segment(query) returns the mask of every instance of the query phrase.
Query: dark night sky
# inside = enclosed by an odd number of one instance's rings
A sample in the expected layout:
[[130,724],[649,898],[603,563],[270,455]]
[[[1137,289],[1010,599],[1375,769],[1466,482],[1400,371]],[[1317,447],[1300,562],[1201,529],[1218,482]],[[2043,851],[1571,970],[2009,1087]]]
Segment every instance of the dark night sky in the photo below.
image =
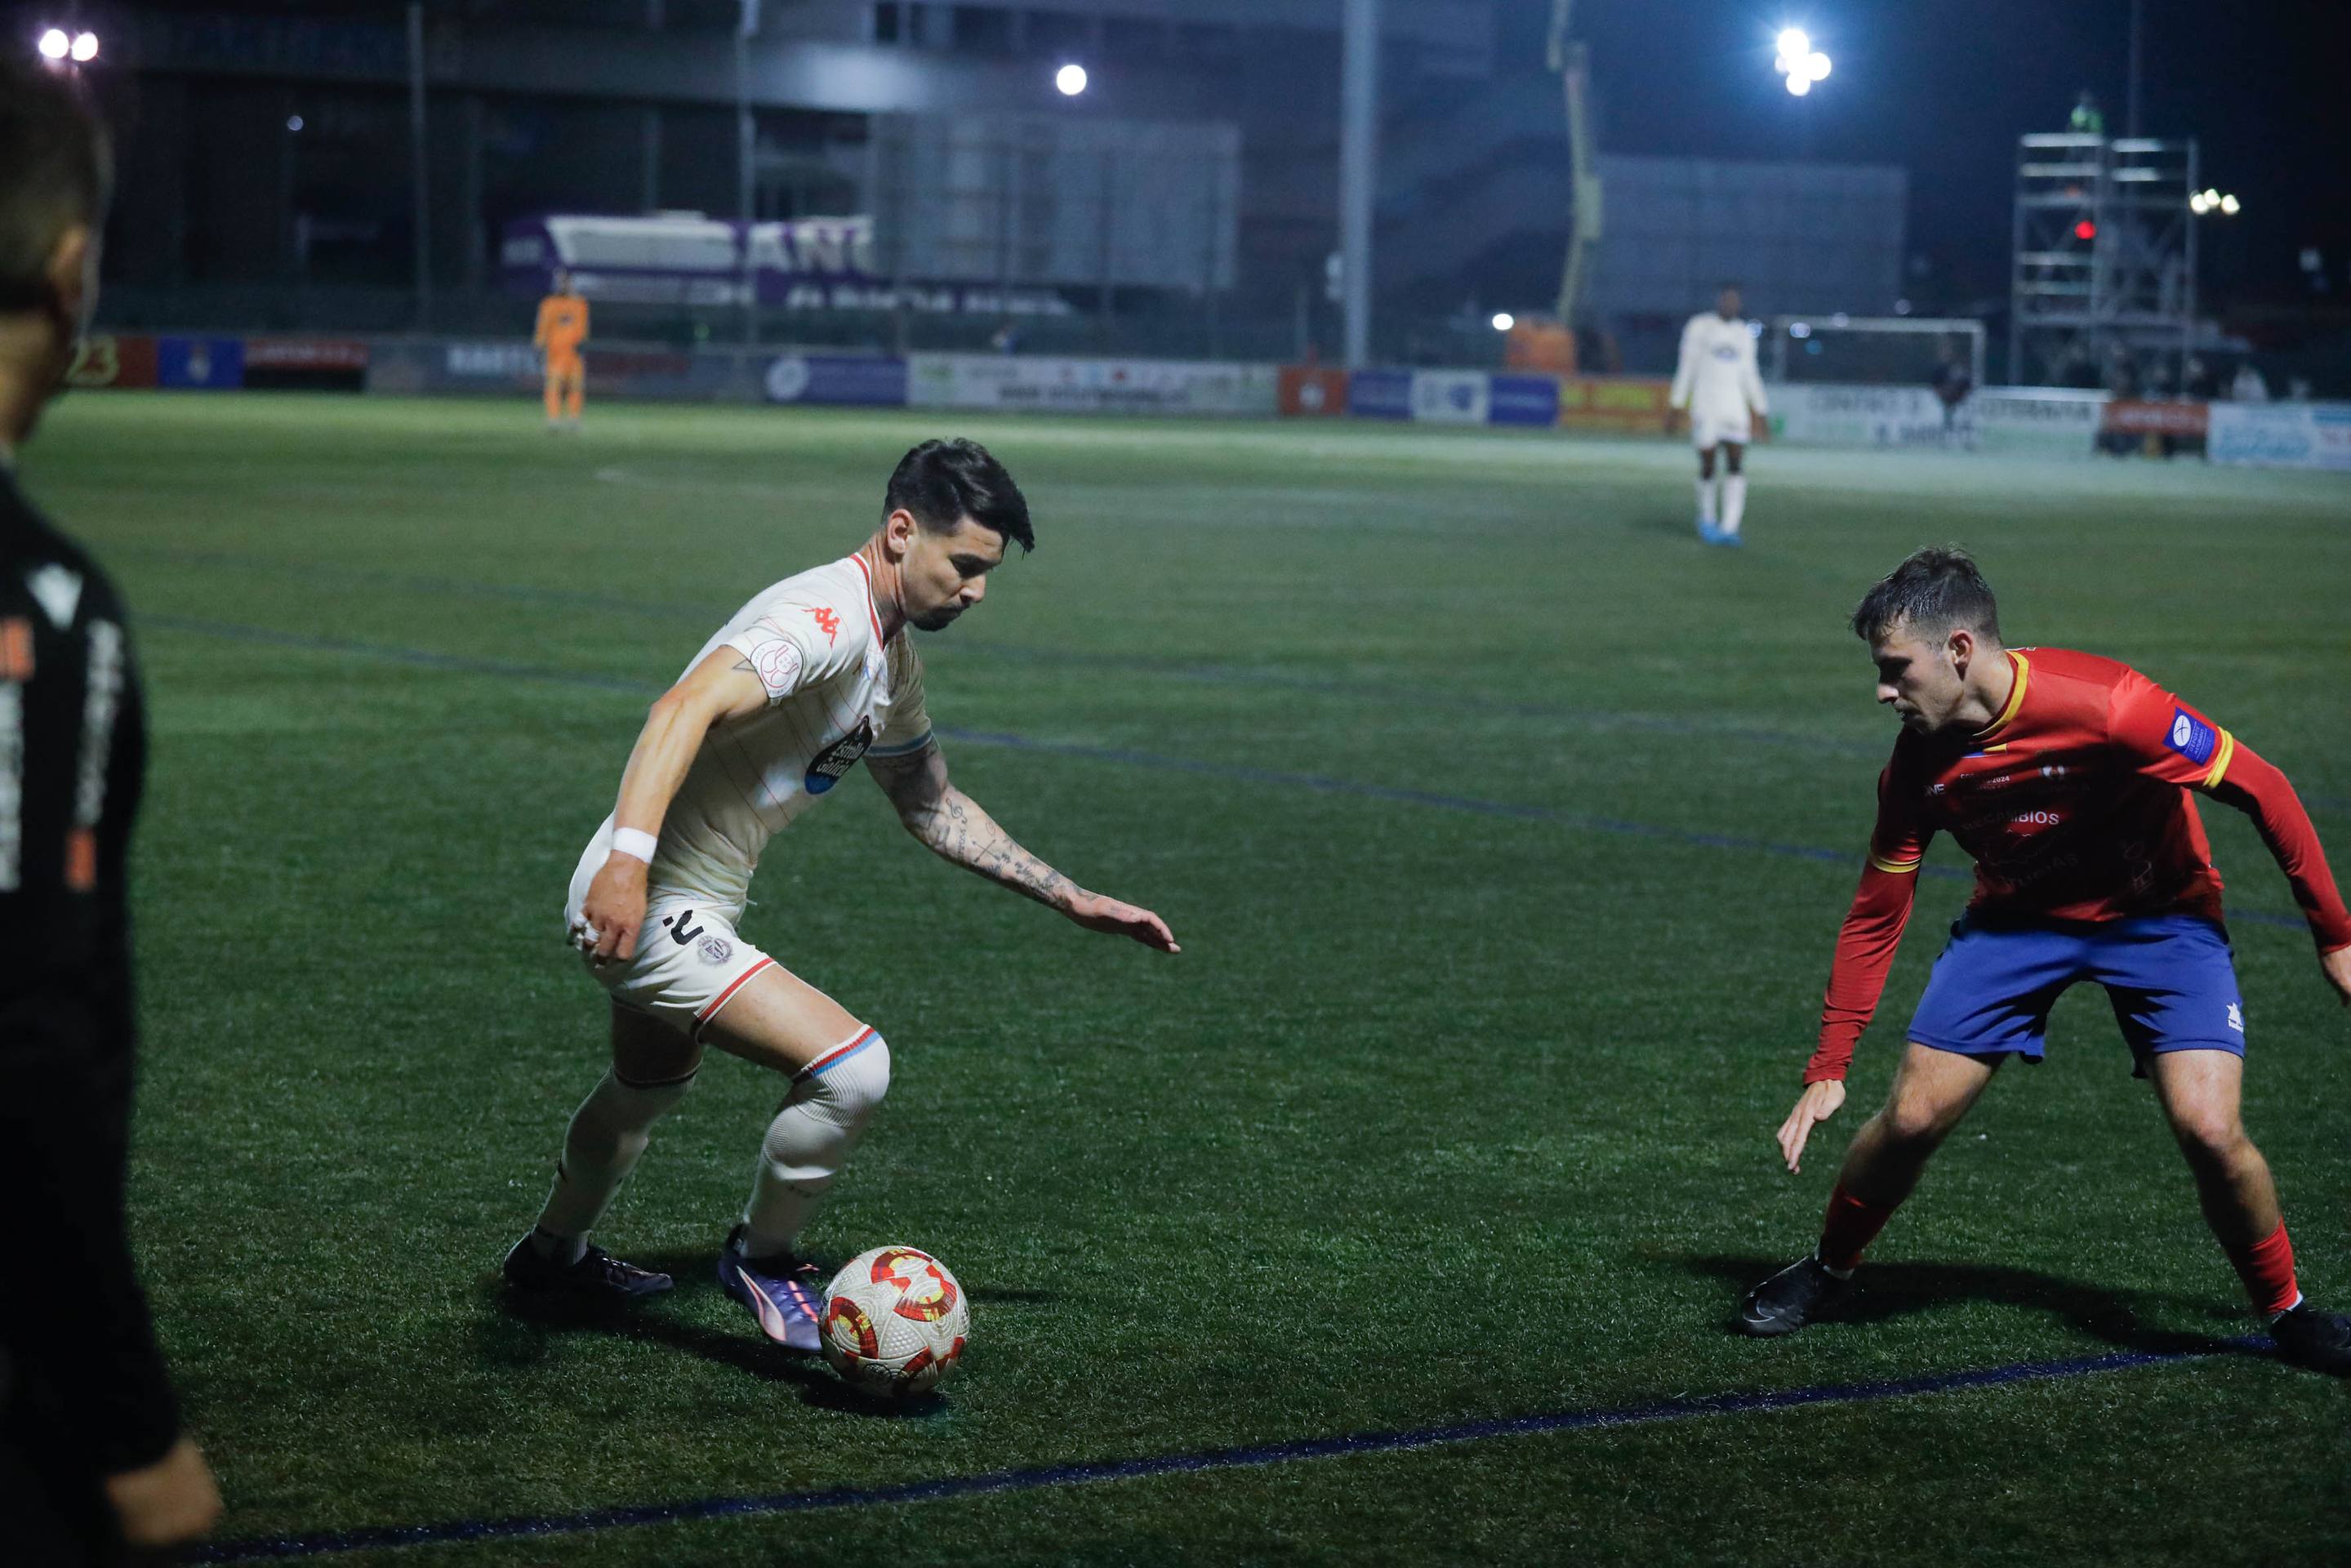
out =
[[[1964,294],[2005,295],[2015,138],[2027,131],[2059,130],[2083,86],[2100,96],[2112,135],[2123,131],[2130,0],[1580,0],[1574,31],[1592,45],[1603,151],[1773,159],[1796,157],[1900,163],[1911,172],[1910,250],[1932,255]],[[2351,288],[2351,195],[2344,189],[2351,143],[2351,32],[2341,0],[2244,0],[2228,5],[2144,0],[2143,133],[2201,139],[2205,183],[2237,193],[2246,205],[2231,235],[2207,226],[2205,279],[2227,295],[2293,298],[2302,293],[2295,255],[2305,244],[2321,246],[2338,298]],[[1803,100],[1788,95],[1770,65],[1781,26],[1803,26],[1835,64],[1831,78]],[[1539,44],[1552,8],[1548,0],[1503,0],[1506,37]]]

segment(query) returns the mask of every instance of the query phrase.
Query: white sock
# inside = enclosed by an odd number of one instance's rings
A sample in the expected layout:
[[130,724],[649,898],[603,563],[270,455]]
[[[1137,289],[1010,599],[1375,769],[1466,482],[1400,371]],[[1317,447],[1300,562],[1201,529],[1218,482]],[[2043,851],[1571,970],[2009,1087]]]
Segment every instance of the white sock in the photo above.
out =
[[1714,483],[1711,479],[1701,477],[1696,481],[1697,504],[1698,520],[1708,525],[1715,523],[1717,517]]
[[1743,474],[1731,474],[1724,476],[1722,483],[1722,529],[1728,533],[1737,535],[1740,526],[1746,497],[1747,482]]
[[792,1090],[767,1132],[743,1219],[745,1254],[756,1258],[795,1252],[800,1234],[886,1093],[890,1077],[890,1052],[879,1033],[866,1030],[820,1057],[795,1078]]
[[646,1147],[653,1124],[678,1103],[690,1087],[694,1074],[659,1084],[631,1084],[609,1071],[576,1112],[569,1126],[553,1188],[537,1225],[534,1242],[544,1255],[554,1256],[554,1243],[563,1243],[564,1261],[575,1260],[584,1249],[584,1238],[597,1224]]

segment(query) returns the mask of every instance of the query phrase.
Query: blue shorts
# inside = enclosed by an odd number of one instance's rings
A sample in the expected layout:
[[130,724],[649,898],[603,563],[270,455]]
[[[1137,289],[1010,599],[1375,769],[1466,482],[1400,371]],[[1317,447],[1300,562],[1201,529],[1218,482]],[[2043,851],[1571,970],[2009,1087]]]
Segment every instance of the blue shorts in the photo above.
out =
[[2142,1077],[2146,1057],[2185,1050],[2220,1050],[2242,1056],[2245,1039],[2241,1002],[2226,930],[2200,915],[2169,915],[2097,923],[2016,923],[1964,916],[1953,925],[1949,943],[1938,959],[1909,1029],[1908,1040],[1934,1049],[1977,1056],[2018,1055],[2036,1063],[2043,1056],[2048,1016],[2058,996],[2078,981],[2103,985]]

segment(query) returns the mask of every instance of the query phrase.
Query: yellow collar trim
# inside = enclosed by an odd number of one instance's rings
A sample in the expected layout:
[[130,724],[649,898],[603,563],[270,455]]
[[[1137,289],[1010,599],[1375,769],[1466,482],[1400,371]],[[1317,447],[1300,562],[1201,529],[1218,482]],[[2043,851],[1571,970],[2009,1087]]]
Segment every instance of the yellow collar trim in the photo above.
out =
[[2002,709],[1991,725],[1977,733],[1977,738],[1980,739],[1995,734],[2011,722],[2019,711],[2025,698],[2031,673],[2030,664],[2023,654],[2013,650],[2004,650],[2006,656],[2011,663],[2014,677],[2011,692]]

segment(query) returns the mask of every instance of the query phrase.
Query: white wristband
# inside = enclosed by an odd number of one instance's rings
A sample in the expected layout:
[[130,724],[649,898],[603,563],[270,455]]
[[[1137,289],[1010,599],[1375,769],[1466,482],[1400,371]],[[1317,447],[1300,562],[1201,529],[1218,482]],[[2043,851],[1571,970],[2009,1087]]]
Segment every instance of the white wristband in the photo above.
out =
[[655,835],[640,830],[615,827],[611,836],[611,849],[613,852],[628,856],[650,863],[657,851],[658,841]]

